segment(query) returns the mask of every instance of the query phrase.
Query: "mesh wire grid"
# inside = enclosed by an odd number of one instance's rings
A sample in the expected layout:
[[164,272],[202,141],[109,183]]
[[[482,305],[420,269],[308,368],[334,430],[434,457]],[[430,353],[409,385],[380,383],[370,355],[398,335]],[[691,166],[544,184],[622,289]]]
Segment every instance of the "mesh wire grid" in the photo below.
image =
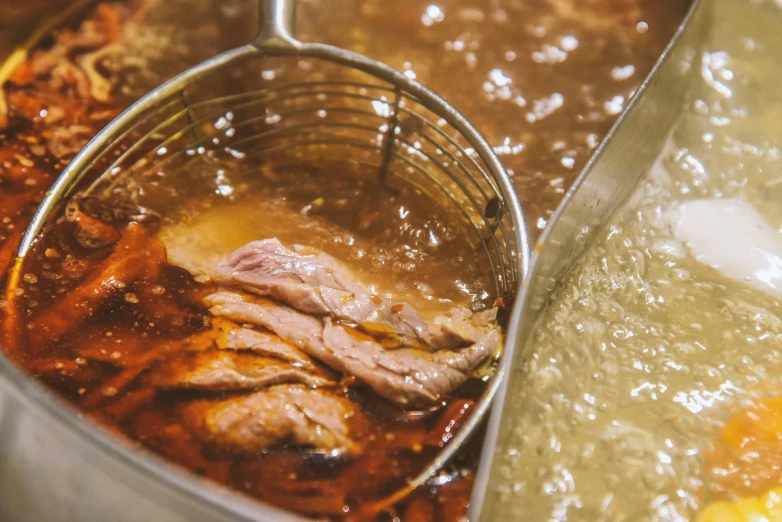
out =
[[483,250],[493,275],[497,297],[510,298],[519,280],[519,249],[505,199],[493,174],[469,143],[445,119],[424,106],[416,97],[389,83],[352,68],[316,59],[258,57],[251,53],[235,62],[212,70],[159,99],[139,118],[130,121],[85,163],[79,174],[88,183],[81,196],[130,201],[157,211],[163,210],[150,194],[163,185],[189,187],[199,186],[199,176],[210,176],[219,168],[249,172],[258,168],[297,169],[347,175],[392,187],[408,185],[423,191],[443,209],[459,216],[465,230],[474,238],[476,249]]
[[[427,194],[439,207],[457,216],[492,270],[496,296],[510,303],[529,262],[529,246],[525,223],[510,181],[489,146],[465,118],[432,92],[384,65],[349,52],[320,44],[276,44],[273,40],[259,47],[250,45],[224,53],[172,79],[137,102],[105,128],[74,158],[44,199],[22,241],[9,288],[19,280],[25,256],[43,230],[73,195],[142,206],[164,214],[177,204],[176,199],[161,197],[158,189],[178,185],[184,198],[188,189],[202,186],[203,176],[214,176],[215,167],[239,170],[249,175],[261,168],[314,170],[356,177],[390,187],[413,186]],[[390,505],[437,474],[454,456],[478,427],[500,385],[502,372],[495,373],[467,422],[425,469],[403,488],[379,502],[377,508]]]

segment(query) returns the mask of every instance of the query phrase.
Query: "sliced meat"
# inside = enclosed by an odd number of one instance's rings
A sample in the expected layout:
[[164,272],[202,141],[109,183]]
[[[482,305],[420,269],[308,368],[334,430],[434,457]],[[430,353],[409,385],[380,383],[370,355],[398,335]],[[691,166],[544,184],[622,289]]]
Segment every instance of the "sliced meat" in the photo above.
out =
[[153,279],[157,274],[161,261],[165,259],[165,249],[159,240],[149,236],[142,225],[131,223],[126,229],[123,236],[116,245],[113,252],[94,268],[93,272],[63,298],[41,312],[30,321],[29,335],[37,342],[45,342],[59,338],[83,323],[105,300],[140,279]]
[[310,369],[315,367],[311,359],[291,344],[284,341],[276,335],[270,333],[262,332],[249,328],[238,326],[226,321],[216,325],[220,333],[217,338],[217,344],[221,349],[238,350],[246,350],[269,357],[274,357],[287,362],[296,367],[304,369]]
[[215,342],[215,333],[209,330],[198,333],[179,340],[140,338],[133,330],[115,329],[111,338],[104,335],[95,335],[95,330],[85,329],[82,333],[85,341],[75,348],[78,354],[87,359],[99,361],[121,367],[144,365],[156,359],[161,359],[170,355],[175,352],[193,352],[202,351],[212,348]]
[[499,331],[491,330],[470,346],[458,351],[442,350],[431,353],[422,350],[410,349],[388,350],[370,337],[327,320],[325,328],[321,321],[285,306],[267,302],[261,304],[245,301],[240,294],[222,291],[207,297],[214,315],[228,317],[236,321],[252,323],[272,330],[285,340],[294,344],[311,356],[320,360],[337,371],[352,375],[371,386],[378,394],[397,404],[407,407],[424,407],[432,404],[464,383],[473,371],[487,360],[496,350],[500,341]]
[[178,354],[166,360],[150,372],[147,378],[150,384],[162,389],[184,389],[206,391],[223,391],[256,390],[267,386],[286,383],[295,383],[313,387],[335,384],[326,377],[300,369],[274,358],[221,350],[210,350],[203,352]]
[[328,304],[315,287],[322,287],[333,294],[340,300],[349,301],[356,292],[361,290],[353,279],[346,277],[339,278],[341,274],[324,266],[312,257],[302,256],[288,249],[275,238],[248,243],[236,251],[226,260],[218,264],[217,272],[222,282],[239,286],[254,293],[279,299],[306,313],[324,315],[333,313]]
[[431,352],[407,348],[390,351],[385,349],[371,338],[362,339],[346,327],[327,323],[323,333],[323,342],[329,354],[328,360],[324,359],[327,364],[353,375],[369,385],[380,395],[404,407],[425,407],[439,400],[442,396],[450,393],[466,382],[470,375],[493,354],[500,342],[499,332],[491,331],[482,337],[469,347],[458,351],[442,350]]
[[472,344],[495,328],[497,309],[495,308],[474,313],[464,307],[458,307],[450,310],[447,314],[438,317],[429,325],[426,340],[429,345],[437,349],[449,349]]
[[349,401],[324,391],[308,389],[300,386],[279,385],[250,395],[222,402],[208,409],[202,417],[205,427],[217,443],[252,451],[286,443],[317,448],[321,451],[353,454],[358,453],[358,447],[349,439],[347,419],[354,414]]
[[340,263],[324,253],[302,254],[308,251],[303,247],[295,247],[298,252],[291,251],[274,238],[249,243],[236,251],[226,260],[218,264],[213,275],[214,279],[223,284],[240,288],[258,295],[269,296],[284,302],[305,313],[331,316],[356,323],[371,332],[387,334],[399,337],[403,344],[423,342],[427,332],[427,325],[410,305],[403,303],[393,303],[373,293]]
[[284,340],[292,344],[309,355],[319,358],[313,351],[310,346],[322,344],[321,337],[324,323],[319,319],[299,312],[289,307],[271,301],[263,300],[256,302],[247,301],[241,294],[227,291],[219,291],[205,298],[206,303],[211,306],[210,311],[213,315],[226,318],[241,323],[249,323],[263,327],[275,333]]

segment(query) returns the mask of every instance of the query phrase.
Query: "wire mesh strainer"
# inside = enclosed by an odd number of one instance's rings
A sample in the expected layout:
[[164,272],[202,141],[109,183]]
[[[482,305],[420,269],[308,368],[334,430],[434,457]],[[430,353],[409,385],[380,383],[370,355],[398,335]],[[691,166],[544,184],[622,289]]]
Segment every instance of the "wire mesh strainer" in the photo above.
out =
[[[164,198],[166,186],[198,187],[199,165],[249,169],[262,164],[284,169],[291,166],[335,170],[388,185],[411,184],[460,217],[491,266],[497,297],[512,298],[529,260],[528,236],[520,205],[510,181],[492,148],[462,115],[433,92],[398,71],[355,53],[323,44],[298,42],[292,35],[295,18],[295,0],[269,0],[262,5],[260,35],[254,43],[221,54],[177,76],[136,102],[90,141],[64,171],[41,204],[22,240],[16,274],[8,287],[13,288],[24,258],[41,232],[72,195],[138,206],[161,212],[172,203]],[[479,424],[497,390],[501,375],[495,375],[469,420],[427,469],[388,502],[427,481],[450,460]],[[274,73],[285,68],[284,76]]]

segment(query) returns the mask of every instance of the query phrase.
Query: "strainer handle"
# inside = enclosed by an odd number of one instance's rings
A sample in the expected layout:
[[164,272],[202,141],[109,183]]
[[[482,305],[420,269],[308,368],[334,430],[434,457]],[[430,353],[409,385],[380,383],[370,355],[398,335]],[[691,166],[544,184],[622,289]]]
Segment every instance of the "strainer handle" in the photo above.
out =
[[294,50],[300,47],[301,43],[294,36],[295,28],[297,0],[261,0],[259,7],[259,23],[260,31],[253,45],[262,50],[274,50],[278,51],[289,50]]

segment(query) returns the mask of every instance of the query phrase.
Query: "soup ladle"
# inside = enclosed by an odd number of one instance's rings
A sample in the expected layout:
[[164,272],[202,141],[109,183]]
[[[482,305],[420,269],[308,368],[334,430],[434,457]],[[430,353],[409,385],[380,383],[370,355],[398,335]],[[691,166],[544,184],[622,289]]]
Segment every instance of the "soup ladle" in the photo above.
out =
[[[296,0],[266,0],[260,7],[260,33],[254,42],[220,54],[174,77],[138,100],[102,130],[73,158],[44,198],[23,237],[8,287],[8,300],[12,308],[24,261],[49,223],[57,219],[66,203],[94,198],[116,205],[130,204],[159,213],[175,202],[151,198],[149,194],[162,187],[189,184],[194,180],[181,173],[199,162],[240,161],[306,167],[325,163],[338,165],[390,187],[402,182],[420,188],[460,218],[493,273],[495,296],[510,305],[530,258],[527,227],[513,185],[491,146],[460,112],[416,80],[388,66],[354,52],[321,43],[303,43],[294,37]],[[374,506],[380,510],[433,478],[454,456],[479,426],[488,409],[504,374],[495,371],[468,421],[423,471],[399,491]],[[515,337],[509,335],[507,343],[515,343]]]

